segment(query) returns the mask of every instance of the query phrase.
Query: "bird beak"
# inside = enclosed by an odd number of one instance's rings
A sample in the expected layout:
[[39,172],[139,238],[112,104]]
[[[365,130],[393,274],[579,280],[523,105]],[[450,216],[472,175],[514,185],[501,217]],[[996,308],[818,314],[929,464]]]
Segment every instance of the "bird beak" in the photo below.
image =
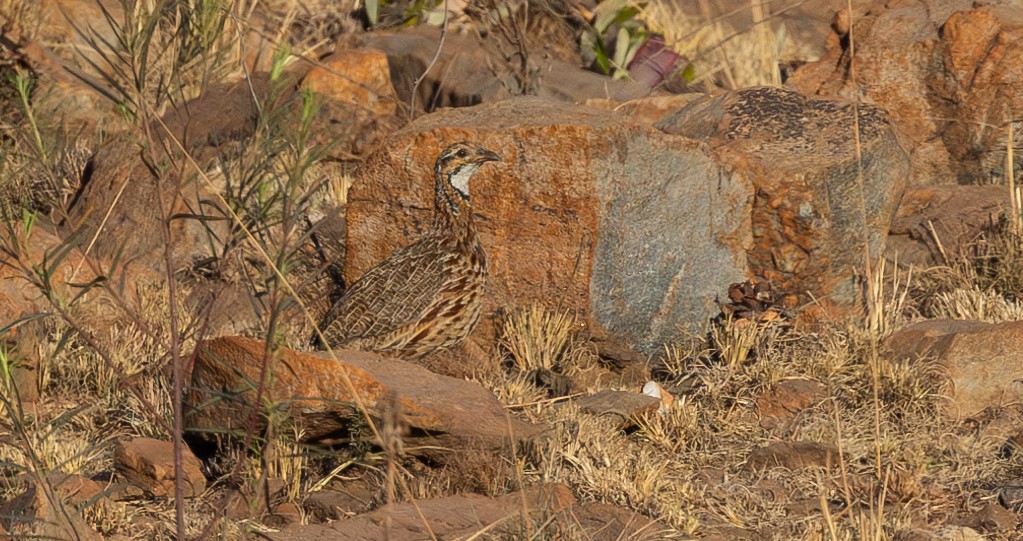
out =
[[494,152],[483,148],[479,148],[477,152],[477,157],[480,162],[495,161],[501,161],[501,156]]

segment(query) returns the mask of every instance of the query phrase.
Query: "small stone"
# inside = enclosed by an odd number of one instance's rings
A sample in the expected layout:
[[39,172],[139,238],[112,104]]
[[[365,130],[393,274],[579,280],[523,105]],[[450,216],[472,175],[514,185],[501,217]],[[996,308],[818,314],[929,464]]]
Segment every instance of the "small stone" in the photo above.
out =
[[999,503],[1007,509],[1020,509],[1023,505],[1023,479],[1017,479],[1002,486],[999,492]]
[[1002,506],[994,503],[987,503],[979,510],[966,518],[964,524],[980,532],[986,532],[993,533],[1014,531],[1020,522],[1020,518],[1018,514],[1009,510]]
[[597,393],[576,399],[574,403],[584,412],[599,415],[613,414],[621,418],[623,422],[628,423],[644,414],[656,411],[662,404],[661,399],[642,394],[623,391],[604,390]]
[[756,403],[758,412],[761,418],[760,425],[767,430],[787,427],[800,412],[819,402],[826,395],[826,388],[820,383],[815,381],[802,379],[794,379],[780,382],[759,397]]
[[665,413],[670,409],[674,402],[674,397],[658,383],[656,381],[650,380],[645,383],[643,387],[642,392],[644,395],[659,399],[662,402],[658,409],[658,413]]
[[987,539],[972,528],[960,526],[949,526],[941,529],[937,533],[937,539],[944,541],[984,541]]
[[323,490],[311,493],[306,497],[302,504],[307,514],[322,522],[344,518],[369,511],[372,507],[375,500],[374,492],[365,487],[356,486],[342,490]]
[[757,469],[776,467],[784,467],[790,469],[797,469],[809,467],[837,467],[838,451],[836,447],[815,442],[776,442],[754,450],[747,459],[747,467]]
[[[173,443],[149,438],[137,438],[118,442],[114,450],[115,469],[127,479],[153,497],[173,497],[175,493],[175,476]],[[201,463],[188,448],[184,446],[182,455],[184,496],[188,498],[196,497],[206,490],[206,480],[201,470]]]

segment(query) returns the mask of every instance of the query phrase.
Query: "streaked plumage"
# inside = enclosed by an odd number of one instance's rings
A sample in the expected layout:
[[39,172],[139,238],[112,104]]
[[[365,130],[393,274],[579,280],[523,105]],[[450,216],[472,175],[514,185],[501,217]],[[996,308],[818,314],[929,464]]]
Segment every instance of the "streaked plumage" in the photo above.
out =
[[435,167],[435,215],[431,229],[414,243],[397,251],[359,278],[330,309],[320,328],[331,347],[342,347],[417,357],[438,349],[452,346],[466,337],[478,322],[487,272],[484,252],[476,235],[469,192],[469,179],[483,163],[501,159],[494,152],[464,143],[457,143],[444,149],[438,157]]

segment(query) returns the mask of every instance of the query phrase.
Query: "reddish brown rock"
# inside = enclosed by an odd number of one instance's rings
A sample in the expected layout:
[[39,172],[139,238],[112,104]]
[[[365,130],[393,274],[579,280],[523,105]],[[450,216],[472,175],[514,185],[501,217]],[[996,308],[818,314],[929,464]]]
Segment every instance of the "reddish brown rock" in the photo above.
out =
[[[227,188],[227,179],[213,171],[229,146],[245,143],[254,135],[260,110],[253,99],[253,94],[264,100],[265,116],[272,111],[281,131],[298,129],[302,99],[300,92],[271,92],[268,74],[254,74],[246,85],[214,85],[200,97],[169,111],[149,128],[154,140],[149,147],[129,136],[115,137],[103,144],[92,159],[91,174],[69,210],[69,223],[75,225],[76,232],[92,244],[91,254],[108,260],[119,256],[123,263],[164,270],[161,205],[166,216],[177,216],[169,225],[175,261],[181,268],[219,253],[230,234],[230,217],[220,197]],[[335,157],[351,158],[353,150],[380,136],[363,133],[377,128],[377,116],[347,102],[338,103],[328,100],[317,111],[314,134],[334,144]],[[166,168],[158,177],[145,163],[153,160],[164,162]],[[303,72],[298,68],[281,76],[287,81],[301,79]],[[206,178],[193,172],[193,160],[208,171]],[[352,117],[353,109],[362,112],[358,120]],[[189,152],[188,157],[182,154],[179,144]],[[190,218],[197,215],[206,216],[207,220]]]
[[888,252],[898,255],[899,264],[911,264],[925,268],[935,265],[943,265],[966,253],[968,249],[984,231],[999,223],[1001,217],[1010,207],[1008,190],[1005,186],[988,185],[978,186],[969,185],[935,188],[926,187],[908,190],[903,198],[902,204],[890,229]]
[[[853,268],[861,264],[863,235],[852,139],[847,104],[824,101],[811,102],[781,90],[757,89],[692,103],[663,119],[655,130],[621,113],[566,106],[530,97],[427,115],[393,135],[355,174],[347,209],[348,237],[345,276],[348,283],[429,227],[432,219],[432,165],[441,147],[464,139],[499,151],[504,161],[473,177],[472,198],[490,271],[484,314],[537,302],[582,313],[593,332],[622,336],[629,345],[647,354],[678,337],[680,327],[697,328],[720,311],[715,301],[730,285],[760,274],[785,289],[848,305],[854,299]],[[860,108],[868,237],[874,254],[880,251],[904,185],[907,161],[882,113],[866,107]],[[493,326],[483,324],[474,337],[480,344],[492,344]],[[711,146],[697,140],[710,137]]]
[[267,536],[274,541],[312,541],[334,539],[345,539],[353,541],[373,541],[386,538],[388,522],[390,526],[390,538],[410,541],[467,538],[484,530],[493,535],[521,535],[524,527],[521,517],[524,507],[536,529],[541,523],[552,536],[564,531],[584,532],[585,538],[597,541],[662,539],[669,530],[659,523],[637,512],[605,504],[579,504],[565,485],[546,485],[496,498],[470,494],[401,503],[349,519],[322,525],[292,526]]
[[77,474],[65,474],[61,472],[51,472],[47,477],[47,482],[61,497],[64,502],[77,506],[88,505],[104,495],[105,491],[103,485],[87,477]]
[[[439,29],[426,25],[398,33],[375,32],[363,34],[355,43],[359,46],[381,50],[387,54],[393,83],[402,104],[409,104],[413,87],[417,89],[417,111],[433,111],[443,107],[462,107],[498,101],[524,94],[524,85],[532,86],[530,94],[559,102],[580,103],[589,98],[607,98],[624,101],[642,97],[650,92],[646,86],[632,81],[614,80],[542,53],[530,54],[534,73],[527,81],[509,68],[503,58],[490,52],[476,36],[448,32],[441,46]],[[418,87],[414,84],[432,63],[432,67]],[[441,51],[434,64],[434,53]]]
[[18,496],[0,506],[0,526],[13,539],[45,539],[75,541],[101,541],[103,537],[87,525],[76,509],[59,497],[52,497],[61,493],[58,491],[50,492],[54,487],[43,487],[35,481],[30,481],[25,491]]
[[605,390],[600,392],[573,400],[572,403],[578,406],[581,411],[597,415],[615,415],[621,419],[623,423],[631,423],[637,418],[647,413],[656,412],[662,405],[661,399],[634,392]]
[[338,52],[320,61],[305,77],[301,87],[322,95],[332,100],[351,103],[365,108],[378,115],[393,115],[397,113],[397,97],[391,82],[387,57],[382,51],[371,49],[352,49]]
[[886,342],[896,359],[913,360],[923,356],[935,358],[944,370],[947,378],[947,385],[944,391],[949,399],[946,407],[949,415],[959,418],[973,417],[988,408],[1019,402],[1023,397],[1023,391],[1018,382],[1023,380],[1023,322],[1011,322],[992,324],[976,321],[932,320],[912,324],[891,335]]
[[1016,513],[1005,508],[995,503],[987,503],[979,510],[965,517],[962,522],[963,525],[968,526],[982,533],[995,533],[1015,531],[1016,527],[1020,524],[1020,516]]
[[[17,346],[10,354],[15,361],[12,372],[14,383],[17,387],[19,400],[30,403],[38,399],[38,392],[40,355],[48,355],[51,350],[52,331],[47,328],[47,318],[59,317],[41,287],[48,289],[54,301],[66,303],[82,292],[81,284],[88,284],[100,276],[100,269],[110,267],[107,261],[83,257],[84,248],[76,245],[75,240],[40,218],[27,237],[21,228],[15,228],[15,239],[4,247],[12,250],[0,256],[0,328],[13,325],[0,339],[9,345]],[[79,304],[76,308],[77,320],[89,331],[100,332],[106,337],[110,324],[117,316],[111,306],[118,306],[101,288],[94,288],[90,297],[97,302]],[[163,279],[160,275],[133,269],[122,271],[119,278],[129,284],[158,283]],[[45,281],[38,273],[45,268]]]
[[669,114],[694,101],[704,99],[706,94],[695,93],[675,94],[660,96],[652,96],[621,102],[603,98],[597,98],[586,100],[585,105],[593,108],[614,111],[632,122],[652,126]]
[[799,68],[787,83],[807,95],[862,97],[863,101],[886,109],[900,127],[913,160],[912,185],[983,183],[1004,175],[1006,121],[1022,117],[1023,98],[1016,90],[1023,82],[1023,53],[1017,45],[1023,34],[1023,10],[1019,6],[984,2],[930,0],[921,2],[889,3],[854,19],[853,34],[855,42],[854,77],[850,78],[848,24],[835,27],[843,33],[829,40],[829,52],[819,61]]
[[[518,437],[530,435],[535,430],[532,426],[509,418],[490,392],[474,383],[436,374],[416,365],[368,353],[339,350],[335,361],[327,353],[315,354],[302,353],[280,348],[267,363],[267,385],[262,396],[263,403],[273,403],[286,410],[292,423],[303,431],[305,441],[318,441],[340,436],[364,424],[354,399],[359,396],[380,429],[382,418],[397,406],[404,424],[412,434],[405,441],[415,441],[419,453],[443,460],[450,451],[443,450],[475,445],[498,450],[508,442],[510,429]],[[221,337],[199,345],[186,401],[188,426],[222,434],[247,430],[264,358],[265,342],[239,337]]]
[[766,429],[771,430],[788,426],[800,412],[813,406],[826,396],[826,388],[820,383],[815,381],[802,379],[794,379],[781,382],[770,389],[758,398],[756,404],[761,426]]
[[[942,136],[951,154],[960,181],[990,182],[992,178],[1005,178],[1006,127],[1011,120],[1019,133],[1018,119],[1023,118],[1023,96],[1018,90],[1023,83],[1023,48],[1018,46],[1023,39],[1023,5],[981,5],[972,10],[953,13],[941,28],[941,44],[948,94],[940,95],[957,106]],[[1018,174],[1022,166],[1018,157],[1014,166]]]
[[[163,441],[149,438],[136,438],[119,441],[114,450],[114,460],[117,471],[132,483],[145,491],[149,495],[162,498],[174,496],[176,479],[172,442]],[[201,470],[201,463],[186,446],[183,450],[183,477],[180,481],[184,488],[184,496],[190,498],[198,496],[206,490],[206,480]]]
[[838,450],[834,446],[813,442],[798,441],[796,442],[775,442],[759,448],[752,451],[747,459],[746,467],[757,469],[781,467],[791,469],[797,469],[811,467],[838,467]]
[[302,502],[303,511],[318,521],[325,522],[344,518],[369,511],[377,500],[380,490],[361,485],[350,486],[346,482],[344,488],[337,490],[322,490],[308,494]]

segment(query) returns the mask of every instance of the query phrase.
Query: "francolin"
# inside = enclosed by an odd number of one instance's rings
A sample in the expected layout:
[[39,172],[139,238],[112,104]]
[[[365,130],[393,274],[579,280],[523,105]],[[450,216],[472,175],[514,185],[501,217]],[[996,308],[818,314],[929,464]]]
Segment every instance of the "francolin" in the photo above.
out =
[[350,286],[328,312],[320,327],[328,345],[415,358],[462,341],[475,327],[479,319],[487,273],[485,254],[476,234],[469,188],[469,180],[485,162],[501,160],[493,151],[460,142],[449,146],[440,153],[435,164],[435,207],[432,227],[415,242],[399,250],[369,270]]

